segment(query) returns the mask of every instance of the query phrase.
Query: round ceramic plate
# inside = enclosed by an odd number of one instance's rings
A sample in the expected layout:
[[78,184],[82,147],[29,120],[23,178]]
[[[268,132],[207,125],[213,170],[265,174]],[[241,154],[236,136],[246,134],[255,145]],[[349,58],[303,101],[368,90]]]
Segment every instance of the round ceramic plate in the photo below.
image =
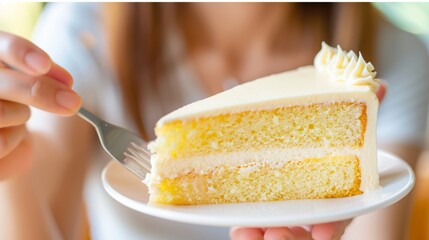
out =
[[109,194],[119,202],[128,207],[142,213],[170,220],[188,223],[217,226],[253,226],[257,227],[303,225],[342,220],[365,214],[375,210],[389,206],[407,195],[414,186],[414,175],[410,167],[402,160],[388,153],[378,151],[378,165],[381,188],[361,195],[343,198],[315,200],[294,200],[271,202],[206,205],[178,206],[148,204],[149,195],[145,184],[115,161],[110,162],[105,168],[102,174],[103,185]]

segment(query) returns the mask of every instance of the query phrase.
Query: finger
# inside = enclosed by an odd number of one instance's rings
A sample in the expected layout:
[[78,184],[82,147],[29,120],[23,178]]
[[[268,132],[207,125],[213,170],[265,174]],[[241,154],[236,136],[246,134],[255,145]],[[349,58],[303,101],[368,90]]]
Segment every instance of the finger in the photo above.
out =
[[282,239],[289,240],[287,239],[294,240],[311,240],[311,233],[307,232],[307,231],[300,227],[289,228],[287,227],[277,227],[273,228],[269,228],[265,231],[264,240],[275,240]]
[[277,227],[275,228],[268,228],[265,232],[264,236],[264,240],[269,240],[286,239],[293,239],[293,234],[290,228],[286,227]]
[[379,88],[378,88],[376,93],[377,97],[378,98],[380,103],[382,102],[384,98],[387,91],[387,86],[386,82],[382,81],[380,84]]
[[82,101],[79,95],[65,85],[51,78],[44,76],[34,77],[15,71],[8,69],[1,69],[0,74],[0,95],[5,100],[11,101],[33,106],[40,109],[54,113],[64,115],[73,115],[80,108]]
[[46,75],[47,76],[54,79],[59,81],[69,87],[71,87],[73,84],[73,79],[70,73],[62,67],[55,63],[53,63],[52,67]]
[[52,65],[52,62],[50,58],[46,53],[31,42],[17,36],[0,31],[0,60],[5,64],[13,68],[25,73],[37,76],[38,75],[42,75],[48,72]]
[[24,173],[28,171],[31,165],[32,159],[31,149],[31,145],[28,139],[24,138],[15,149],[6,156],[0,159],[0,180],[4,180],[17,175]]
[[350,224],[351,220],[346,220],[344,221],[335,222],[320,224],[314,225],[311,231],[312,233],[312,237],[316,240],[336,240],[341,238],[341,237],[344,233],[346,227]]
[[19,126],[14,127],[2,128],[0,130],[0,159],[4,157],[10,153],[13,149],[15,149],[22,140],[23,139],[26,132],[24,124]]
[[247,228],[239,227],[235,227],[230,229],[230,233],[229,234],[231,239],[234,240],[263,240],[264,234],[262,229],[260,228]]
[[0,99],[0,128],[22,125],[23,124],[29,119],[30,115],[30,110],[28,106],[19,103],[7,101],[1,101]]
[[299,240],[313,240],[311,233],[311,232],[308,231],[301,227],[293,227],[292,229],[291,227],[292,234],[293,232],[294,239]]

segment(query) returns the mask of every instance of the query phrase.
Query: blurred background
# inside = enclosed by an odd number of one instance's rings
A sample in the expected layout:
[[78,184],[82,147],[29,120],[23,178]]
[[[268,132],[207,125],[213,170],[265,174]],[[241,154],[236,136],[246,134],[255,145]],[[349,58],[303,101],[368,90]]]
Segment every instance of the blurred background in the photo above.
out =
[[[424,41],[429,54],[429,3],[373,3],[374,6],[383,13],[388,20],[401,29],[416,35]],[[409,229],[408,239],[416,240],[429,239],[429,189],[427,186],[429,183],[429,150],[421,156],[416,169],[417,183],[413,191],[414,195],[412,214]],[[43,10],[45,3],[25,3],[21,2],[17,3],[10,2],[8,3],[0,3],[0,30],[13,33],[28,39],[31,39],[32,30],[36,23],[39,15]]]
[[36,23],[37,19],[43,8],[45,4],[40,2],[36,3],[28,3],[20,2],[15,3],[7,2],[9,3],[0,2],[0,30],[10,32],[26,38],[30,39],[33,27]]
[[[372,3],[378,9],[394,24],[401,29],[419,36],[425,41],[427,46],[429,46],[429,3]],[[12,3],[10,2],[6,3],[0,2],[0,30],[7,31],[27,38],[31,38],[31,33],[39,15],[46,3],[35,2],[37,3],[26,3],[22,2]]]
[[[425,44],[429,53],[429,3],[373,3],[373,5],[383,13],[389,21],[403,30],[419,36]],[[408,239],[412,240],[429,239],[429,188],[427,187],[429,183],[429,151],[427,150],[421,155],[417,163],[416,170],[417,181],[413,191],[414,197],[412,211],[412,215],[409,228]],[[426,141],[426,149],[428,148],[428,141]]]

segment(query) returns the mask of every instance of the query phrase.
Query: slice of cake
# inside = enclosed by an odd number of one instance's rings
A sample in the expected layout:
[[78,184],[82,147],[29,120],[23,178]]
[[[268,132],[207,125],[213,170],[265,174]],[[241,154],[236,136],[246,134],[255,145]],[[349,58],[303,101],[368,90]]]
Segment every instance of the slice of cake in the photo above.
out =
[[149,145],[152,155],[152,171],[145,181],[149,188],[151,203],[175,204],[205,204],[306,199],[330,198],[351,196],[374,189],[378,187],[378,175],[376,157],[376,118],[378,102],[375,92],[379,84],[371,63],[366,63],[360,55],[333,48],[322,43],[322,48],[315,58],[314,66],[307,66],[295,70],[269,76],[243,84],[229,90],[203,100],[190,104],[163,117],[157,124],[156,129],[157,139]]

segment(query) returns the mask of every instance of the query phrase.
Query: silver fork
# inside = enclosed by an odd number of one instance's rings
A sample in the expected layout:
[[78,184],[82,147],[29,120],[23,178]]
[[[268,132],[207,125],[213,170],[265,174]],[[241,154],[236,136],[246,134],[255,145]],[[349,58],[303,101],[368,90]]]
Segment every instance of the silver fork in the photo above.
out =
[[126,129],[109,123],[100,118],[82,107],[79,111],[77,115],[89,122],[95,127],[102,146],[110,156],[121,163],[125,167],[141,179],[144,180],[146,174],[150,172],[151,168],[150,159],[150,155],[147,150],[147,143],[135,134]]

